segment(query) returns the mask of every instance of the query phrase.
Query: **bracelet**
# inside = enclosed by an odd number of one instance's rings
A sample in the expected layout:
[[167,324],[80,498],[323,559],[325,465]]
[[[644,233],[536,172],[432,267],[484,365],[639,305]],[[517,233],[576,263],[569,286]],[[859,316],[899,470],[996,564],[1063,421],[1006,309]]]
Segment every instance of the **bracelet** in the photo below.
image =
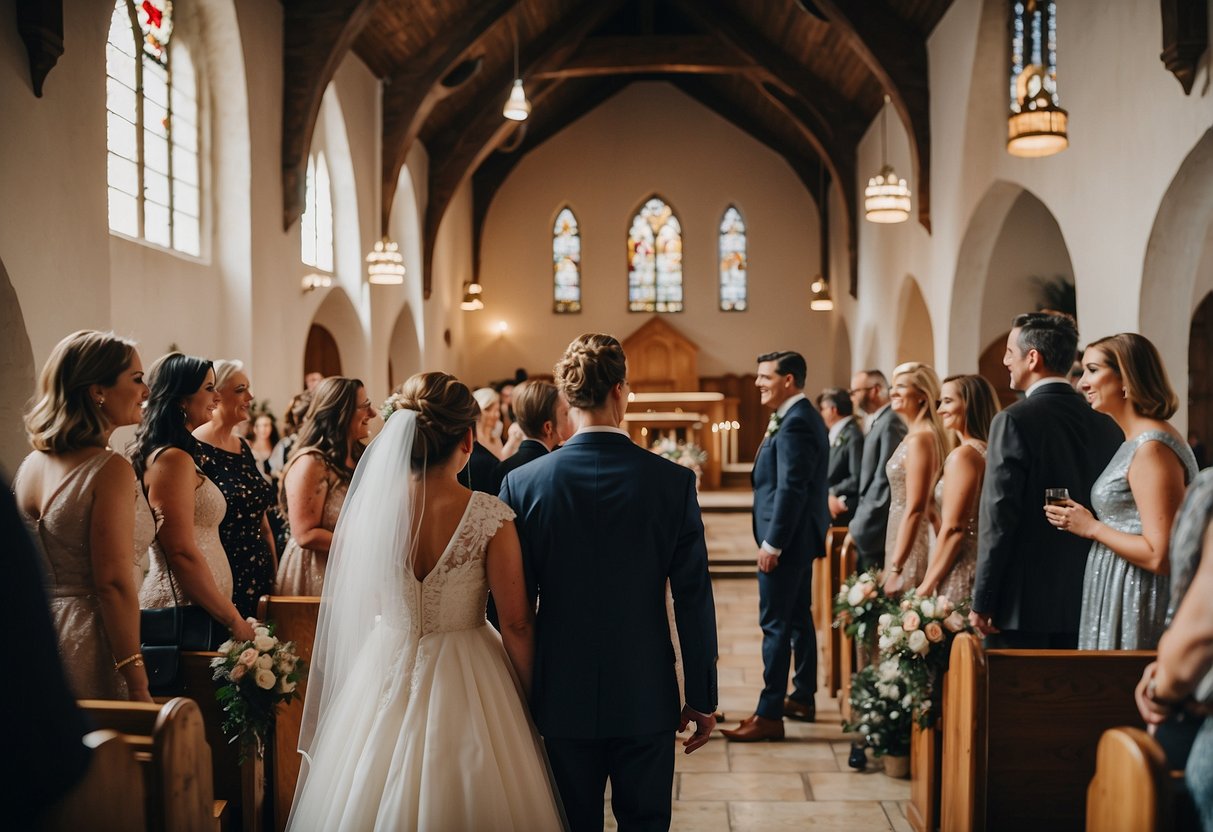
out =
[[134,663],[134,666],[139,667],[144,667],[143,656],[142,652],[138,652],[114,663],[114,667],[115,671],[119,670],[128,664]]
[[901,566],[893,565],[888,570],[889,572],[895,574],[899,573],[903,570]]

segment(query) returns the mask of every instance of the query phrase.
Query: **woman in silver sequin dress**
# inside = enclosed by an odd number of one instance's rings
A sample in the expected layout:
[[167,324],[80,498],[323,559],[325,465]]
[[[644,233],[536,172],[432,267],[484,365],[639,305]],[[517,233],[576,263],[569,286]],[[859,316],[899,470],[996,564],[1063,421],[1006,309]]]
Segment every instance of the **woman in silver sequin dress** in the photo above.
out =
[[1166,421],[1179,406],[1155,346],[1141,335],[1126,332],[1093,342],[1085,351],[1080,387],[1095,410],[1112,416],[1127,438],[1091,489],[1095,515],[1074,501],[1044,508],[1052,525],[1093,541],[1084,580],[1079,636],[1079,649],[1154,649],[1163,631],[1170,590],[1168,554],[1171,526],[1183,499],[1185,486],[1197,473],[1196,461],[1183,437]]
[[978,375],[956,375],[944,379],[938,409],[943,426],[954,433],[960,444],[946,458],[943,475],[934,489],[940,524],[935,548],[930,557],[926,573],[917,587],[916,594],[921,597],[939,594],[957,603],[971,598],[976,572],[979,504],[986,463],[987,442],[991,421],[1000,408],[996,392],[988,380]]

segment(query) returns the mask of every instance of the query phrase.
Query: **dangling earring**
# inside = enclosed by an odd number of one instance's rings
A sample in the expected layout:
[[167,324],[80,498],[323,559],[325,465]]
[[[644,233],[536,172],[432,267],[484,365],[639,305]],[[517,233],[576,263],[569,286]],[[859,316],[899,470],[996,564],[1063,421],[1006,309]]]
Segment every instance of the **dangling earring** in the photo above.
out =
[[97,405],[100,409],[104,404],[104,398],[103,396],[98,398],[97,403]]
[[1127,390],[1126,388],[1122,388],[1122,399],[1127,399]]

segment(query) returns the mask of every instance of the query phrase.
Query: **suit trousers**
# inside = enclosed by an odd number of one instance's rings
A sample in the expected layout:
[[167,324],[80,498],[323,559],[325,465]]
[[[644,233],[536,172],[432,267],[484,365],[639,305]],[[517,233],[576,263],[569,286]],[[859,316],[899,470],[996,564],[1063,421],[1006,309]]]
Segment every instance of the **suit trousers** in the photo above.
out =
[[788,689],[788,678],[794,655],[793,697],[804,704],[813,704],[817,675],[817,646],[811,611],[812,570],[809,561],[796,564],[781,563],[770,573],[759,572],[760,625],[763,631],[762,652],[764,664],[764,689],[760,695],[756,713],[767,719],[781,720]]
[[604,800],[606,781],[611,780],[612,808],[620,832],[666,832],[671,824],[674,759],[674,733],[667,731],[644,736],[597,739],[574,739],[548,738],[544,740],[553,774],[570,828],[574,832],[602,832],[604,825]]

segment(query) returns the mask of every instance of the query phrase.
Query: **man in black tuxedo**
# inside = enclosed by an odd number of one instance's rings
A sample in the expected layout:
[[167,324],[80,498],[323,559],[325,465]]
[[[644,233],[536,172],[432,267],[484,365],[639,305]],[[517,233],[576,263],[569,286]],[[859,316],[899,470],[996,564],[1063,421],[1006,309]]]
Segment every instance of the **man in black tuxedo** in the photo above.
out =
[[1078,334],[1071,317],[1034,312],[1015,317],[1003,362],[1009,371],[1012,389],[1025,391],[1026,397],[996,415],[991,426],[980,507],[977,569],[970,620],[985,636],[988,647],[1031,648],[1076,648],[1084,574],[1090,541],[1060,532],[1048,523],[1043,508],[1046,488],[1067,488],[1072,499],[1090,508],[1090,488],[1123,441],[1123,434],[1109,417],[1095,412],[1066,379],[1077,345]]
[[861,460],[858,504],[849,524],[849,533],[856,549],[858,565],[861,570],[883,568],[891,492],[885,465],[907,433],[906,423],[889,406],[887,379],[879,369],[871,369],[856,374],[852,380],[851,396],[854,407],[865,411],[867,428]]
[[853,405],[848,391],[832,387],[824,389],[817,399],[817,407],[828,430],[829,450],[828,477],[828,503],[833,525],[844,527],[848,525],[858,503],[860,475],[865,437],[853,417]]
[[496,465],[493,475],[493,493],[498,493],[502,482],[508,473],[525,464],[546,455],[570,437],[573,432],[569,417],[569,404],[553,383],[542,380],[530,380],[514,387],[512,393],[512,405],[515,421],[523,432],[524,439],[514,454]]
[[[825,539],[829,526],[826,476],[828,460],[827,432],[821,416],[802,392],[807,369],[804,358],[794,351],[760,355],[756,381],[763,405],[773,409],[768,429],[753,465],[753,529],[757,555],[764,683],[754,715],[742,721],[736,729],[721,731],[728,740],[746,742],[784,739],[783,716],[809,721],[815,720],[816,662],[816,638],[811,616],[811,561],[825,554]],[[788,675],[794,654],[793,693],[788,697]]]
[[[499,496],[515,510],[529,591],[538,600],[531,709],[544,741],[570,826],[576,832],[602,829],[605,784],[610,779],[614,813],[620,829],[669,829],[675,732],[694,722],[697,731],[683,743],[687,754],[706,743],[714,727],[717,701],[715,612],[694,473],[638,446],[620,428],[628,402],[625,355],[617,339],[607,335],[584,335],[572,342],[555,369],[556,382],[575,411],[579,429],[560,449],[507,474]],[[685,705],[681,705],[665,599],[667,580],[672,594],[684,669]]]

